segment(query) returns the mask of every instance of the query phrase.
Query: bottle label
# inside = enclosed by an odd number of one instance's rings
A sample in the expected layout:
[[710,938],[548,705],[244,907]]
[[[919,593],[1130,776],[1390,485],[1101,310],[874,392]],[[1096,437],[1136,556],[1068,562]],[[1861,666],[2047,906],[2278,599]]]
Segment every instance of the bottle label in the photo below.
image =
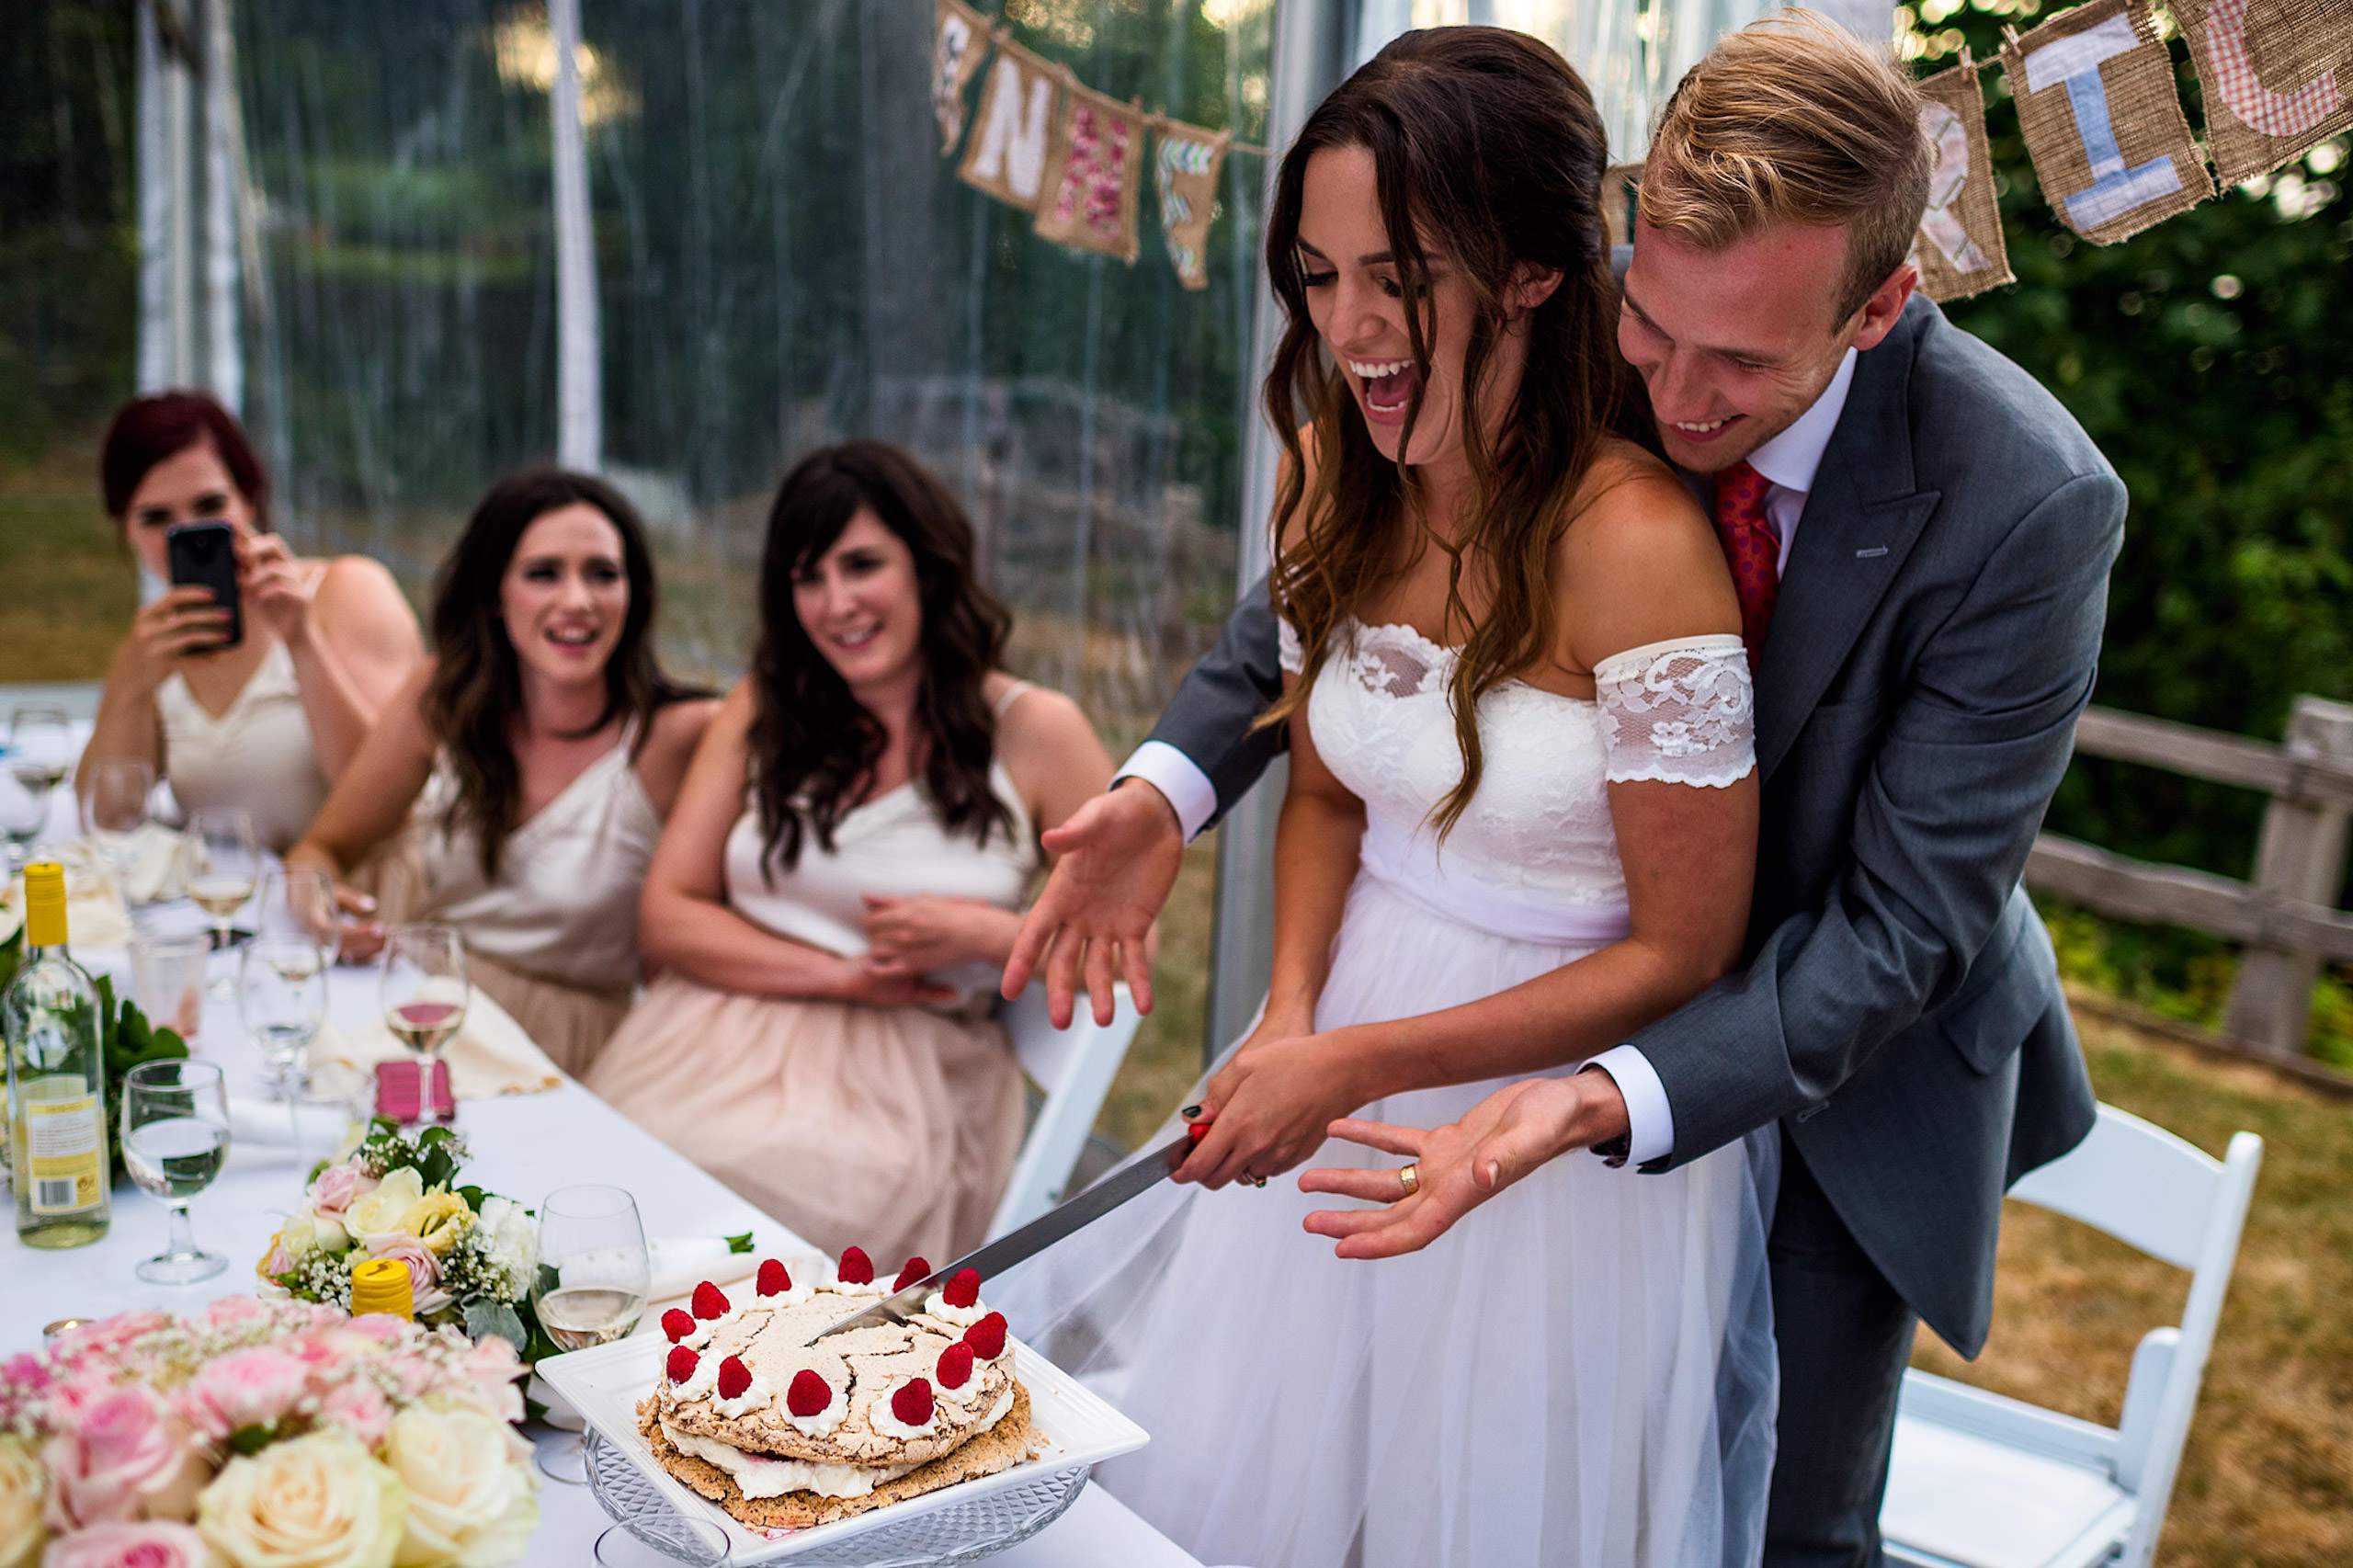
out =
[[104,1197],[104,1147],[97,1099],[94,1095],[69,1099],[32,1101],[24,1105],[31,1211],[36,1214],[68,1213],[97,1206]]

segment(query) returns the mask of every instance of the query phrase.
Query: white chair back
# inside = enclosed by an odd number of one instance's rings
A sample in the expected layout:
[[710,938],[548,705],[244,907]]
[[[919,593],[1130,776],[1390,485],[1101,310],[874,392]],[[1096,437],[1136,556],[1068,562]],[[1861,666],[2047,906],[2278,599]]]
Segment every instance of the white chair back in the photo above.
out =
[[1019,999],[1002,1005],[996,1016],[1006,1029],[1023,1068],[1042,1092],[1043,1103],[1023,1143],[988,1233],[993,1238],[1030,1221],[1062,1200],[1074,1167],[1142,1019],[1124,984],[1117,987],[1115,1015],[1109,1026],[1096,1025],[1088,1000],[1082,995],[1071,1028],[1057,1031],[1051,1025],[1043,986],[1032,985]]
[[1971,1568],[2018,1568],[2114,1562],[2120,1568],[2148,1568],[2161,1531],[2261,1161],[2262,1140],[2238,1131],[2221,1162],[2139,1117],[2101,1104],[2093,1131],[2075,1151],[2019,1180],[2011,1196],[2072,1217],[2193,1274],[2181,1324],[2153,1328],[2136,1346],[2119,1428],[2112,1430],[1924,1373],[1907,1371],[1903,1391],[1896,1456],[1881,1520],[1892,1562]]

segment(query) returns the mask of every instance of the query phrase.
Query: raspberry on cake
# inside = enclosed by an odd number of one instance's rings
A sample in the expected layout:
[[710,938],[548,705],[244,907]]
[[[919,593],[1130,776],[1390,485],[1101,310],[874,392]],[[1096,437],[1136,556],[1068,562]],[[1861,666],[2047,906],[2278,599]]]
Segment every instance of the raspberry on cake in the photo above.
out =
[[715,1320],[727,1314],[730,1310],[730,1301],[712,1281],[705,1280],[698,1284],[692,1297],[694,1317],[705,1320]]
[[696,1330],[697,1320],[684,1309],[673,1308],[665,1312],[661,1318],[661,1325],[666,1336],[674,1343],[684,1340]]
[[[758,1299],[704,1318],[708,1283],[695,1293],[699,1347],[675,1345],[664,1377],[639,1407],[640,1429],[665,1469],[749,1526],[793,1529],[836,1519],[1019,1463],[1032,1452],[1029,1397],[1013,1374],[1002,1315],[991,1312],[966,1327],[930,1310],[905,1323],[878,1323],[817,1339],[864,1299],[883,1294],[865,1253],[846,1250],[834,1282],[793,1285],[779,1263],[758,1270]],[[902,1278],[927,1277],[922,1259],[910,1259]],[[977,1309],[977,1277],[972,1301],[956,1318]]]
[[1007,1324],[1001,1313],[991,1312],[965,1331],[962,1341],[972,1346],[976,1358],[992,1362],[1004,1353],[1007,1333]]
[[918,1256],[908,1259],[896,1278],[892,1288],[894,1294],[926,1278],[932,1271],[926,1260]]
[[948,1280],[942,1291],[942,1298],[948,1305],[958,1308],[970,1308],[977,1302],[981,1278],[975,1268],[967,1267],[959,1270]]
[[771,1258],[762,1262],[757,1272],[756,1287],[757,1295],[764,1298],[788,1292],[791,1288],[790,1276],[783,1264],[779,1260]]

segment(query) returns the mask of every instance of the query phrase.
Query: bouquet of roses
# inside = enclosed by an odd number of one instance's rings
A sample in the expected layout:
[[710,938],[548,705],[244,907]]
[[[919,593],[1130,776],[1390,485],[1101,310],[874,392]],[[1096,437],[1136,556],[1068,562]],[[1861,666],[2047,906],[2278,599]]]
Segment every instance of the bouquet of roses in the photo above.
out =
[[536,1231],[531,1212],[512,1200],[473,1186],[451,1187],[466,1148],[450,1130],[436,1126],[412,1135],[389,1119],[376,1119],[346,1159],[322,1166],[309,1185],[302,1202],[276,1235],[256,1267],[264,1293],[349,1308],[352,1265],[371,1258],[396,1258],[409,1269],[415,1318],[430,1326],[454,1325],[476,1341],[496,1335],[530,1359],[558,1351],[538,1328],[529,1296],[538,1267]]
[[518,1559],[539,1515],[529,1447],[510,1425],[522,1415],[518,1359],[502,1338],[475,1341],[381,1314],[352,1318],[328,1306],[228,1297],[188,1319],[155,1311],[132,1312],[73,1330],[44,1351],[0,1361],[0,1568],[486,1568]]

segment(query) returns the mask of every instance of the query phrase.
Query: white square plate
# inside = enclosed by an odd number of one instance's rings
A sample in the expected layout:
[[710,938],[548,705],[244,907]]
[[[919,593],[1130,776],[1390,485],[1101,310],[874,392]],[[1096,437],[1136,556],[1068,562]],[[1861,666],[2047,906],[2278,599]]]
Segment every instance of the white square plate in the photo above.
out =
[[726,1531],[734,1565],[773,1562],[996,1491],[1021,1485],[1040,1475],[1091,1464],[1139,1449],[1149,1440],[1143,1429],[1019,1341],[1013,1340],[1015,1374],[1029,1392],[1034,1437],[1043,1449],[1040,1456],[989,1476],[973,1478],[828,1525],[772,1536],[745,1527],[670,1475],[655,1460],[637,1426],[637,1404],[656,1386],[669,1346],[660,1335],[640,1335],[610,1344],[561,1355],[537,1363],[536,1372],[688,1517],[708,1519]]

